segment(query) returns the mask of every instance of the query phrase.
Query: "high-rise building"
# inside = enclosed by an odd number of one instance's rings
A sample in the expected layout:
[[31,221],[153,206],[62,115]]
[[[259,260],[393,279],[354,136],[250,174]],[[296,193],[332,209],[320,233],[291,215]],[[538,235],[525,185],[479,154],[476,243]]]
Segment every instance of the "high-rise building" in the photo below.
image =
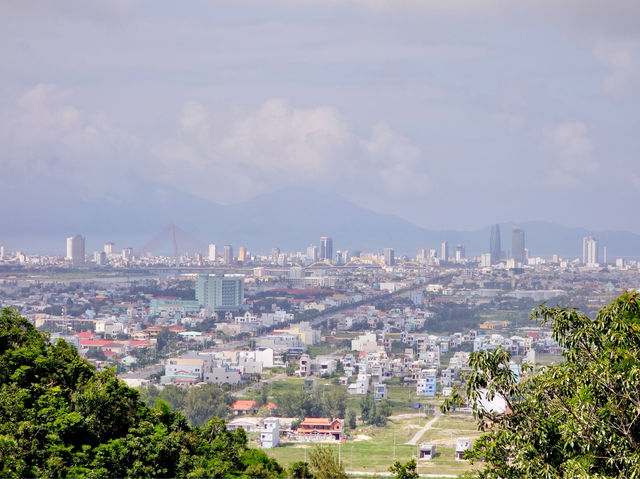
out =
[[455,249],[455,261],[457,262],[461,262],[465,257],[465,249],[464,245],[458,244]]
[[0,260],[3,260],[4,258],[5,252],[5,248],[4,246],[0,246]]
[[241,276],[201,275],[197,278],[195,291],[197,300],[202,308],[210,312],[219,311],[234,311],[238,310],[242,307],[244,300],[244,278]]
[[440,260],[444,261],[448,261],[449,255],[448,242],[444,240],[441,244]]
[[384,261],[387,266],[392,266],[395,264],[394,249],[392,248],[384,248]]
[[107,254],[105,251],[96,251],[94,254],[94,262],[95,262],[97,266],[103,266],[106,264]]
[[526,260],[525,251],[525,233],[523,229],[518,227],[514,227],[512,231],[512,257],[516,263],[524,264]]
[[280,248],[276,247],[275,247],[271,249],[271,260],[273,263],[277,263],[280,253]]
[[314,262],[318,260],[318,247],[314,245],[309,245],[307,248],[306,253],[306,257],[308,262]]
[[233,263],[234,259],[233,254],[233,249],[232,245],[224,245],[223,253],[223,257],[224,263],[228,265]]
[[217,257],[217,248],[215,244],[209,244],[208,249],[208,260],[212,262],[215,262]]
[[333,247],[332,238],[326,236],[320,237],[320,260],[332,262],[333,260]]
[[591,266],[598,266],[598,240],[593,237],[589,236],[583,238],[583,242],[582,261],[584,265]]
[[426,261],[427,253],[425,248],[419,248],[418,251],[416,258],[417,261],[420,262],[424,262]]
[[247,259],[247,251],[246,247],[242,246],[240,246],[238,250],[238,261],[241,262],[245,262]]
[[133,248],[129,247],[124,247],[122,250],[122,259],[126,261],[127,260],[129,260],[133,258]]
[[75,266],[84,264],[85,260],[85,238],[79,234],[72,237],[67,237],[66,259],[71,262],[71,264]]
[[491,259],[492,263],[496,263],[500,261],[501,251],[501,244],[500,229],[499,224],[494,224],[491,229],[490,240],[489,251],[491,255]]
[[113,242],[105,242],[104,245],[103,250],[106,255],[110,255],[113,254],[114,244]]

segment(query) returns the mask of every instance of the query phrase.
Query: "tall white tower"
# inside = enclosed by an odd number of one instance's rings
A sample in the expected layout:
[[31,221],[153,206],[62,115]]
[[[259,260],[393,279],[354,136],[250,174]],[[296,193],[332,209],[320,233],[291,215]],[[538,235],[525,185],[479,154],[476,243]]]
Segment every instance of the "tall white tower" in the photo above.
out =
[[209,261],[214,262],[215,262],[217,255],[217,248],[215,244],[209,244],[209,248],[208,257]]
[[66,258],[65,259],[71,262],[75,266],[84,264],[85,260],[85,238],[79,234],[74,236],[67,238]]
[[589,266],[598,266],[598,240],[590,236],[583,238],[583,244],[582,261],[584,265]]

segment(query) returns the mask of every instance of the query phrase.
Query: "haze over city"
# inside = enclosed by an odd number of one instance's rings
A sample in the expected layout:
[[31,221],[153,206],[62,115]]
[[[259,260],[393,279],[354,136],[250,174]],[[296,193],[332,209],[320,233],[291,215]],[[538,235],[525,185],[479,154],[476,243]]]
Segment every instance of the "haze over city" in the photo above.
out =
[[[637,165],[639,110],[640,49],[637,2],[503,2],[335,1],[280,1],[151,2],[131,1],[3,2],[0,8],[2,78],[0,82],[0,211],[7,236],[25,238],[44,234],[35,229],[33,218],[82,217],[82,224],[55,233],[60,239],[101,221],[94,205],[125,210],[104,227],[120,238],[129,228],[125,212],[140,204],[152,206],[158,195],[186,195],[229,205],[292,187],[339,195],[375,212],[397,215],[421,227],[433,229],[479,230],[497,222],[541,220],[594,231],[615,229],[640,233],[629,213],[640,197],[640,171]],[[147,238],[160,228],[154,224]]]
[[546,0],[30,0],[0,2],[0,477],[212,477],[230,479],[497,478],[640,478],[640,225],[635,216],[640,197],[640,0]]

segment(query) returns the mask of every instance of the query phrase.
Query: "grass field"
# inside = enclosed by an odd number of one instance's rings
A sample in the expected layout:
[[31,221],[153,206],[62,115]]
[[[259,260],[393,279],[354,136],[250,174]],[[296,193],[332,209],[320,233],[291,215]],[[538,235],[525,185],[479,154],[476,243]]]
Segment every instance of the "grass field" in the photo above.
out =
[[[339,447],[341,459],[347,471],[378,472],[386,472],[394,460],[405,462],[417,456],[417,446],[404,445],[428,421],[423,416],[414,418],[390,420],[386,427],[360,426],[352,435],[353,439],[341,445],[332,445],[337,454]],[[458,474],[476,467],[464,462],[455,461],[454,456],[456,438],[461,437],[473,438],[479,436],[475,424],[470,418],[441,416],[418,442],[430,442],[436,444],[437,454],[433,461],[419,461],[418,469],[420,473],[442,474]],[[283,446],[265,451],[282,465],[287,466],[293,462],[304,460],[313,444],[288,443]]]

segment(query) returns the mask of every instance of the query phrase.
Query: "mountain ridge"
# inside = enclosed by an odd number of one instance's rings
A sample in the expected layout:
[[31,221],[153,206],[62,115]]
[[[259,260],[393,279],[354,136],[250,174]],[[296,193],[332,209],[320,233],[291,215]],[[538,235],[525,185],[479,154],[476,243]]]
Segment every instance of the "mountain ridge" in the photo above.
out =
[[[451,256],[457,243],[464,245],[468,256],[475,256],[488,251],[491,225],[475,230],[435,230],[421,227],[396,215],[379,213],[357,205],[337,194],[295,187],[262,194],[240,203],[224,205],[162,185],[143,182],[136,193],[113,199],[83,197],[61,187],[57,195],[41,198],[36,191],[28,201],[12,206],[12,215],[7,214],[7,204],[0,208],[0,215],[6,218],[18,218],[9,223],[0,242],[8,248],[64,254],[65,237],[78,233],[87,236],[87,252],[99,249],[104,241],[114,241],[117,248],[131,246],[137,249],[146,244],[171,221],[204,243],[243,245],[256,252],[268,252],[273,246],[285,251],[304,251],[309,244],[318,244],[320,236],[332,236],[335,250],[381,251],[386,247],[393,247],[397,254],[415,255],[419,247],[439,250],[441,241],[448,241]],[[640,235],[625,231],[596,231],[538,220],[500,223],[503,250],[511,250],[511,227],[520,226],[525,230],[527,247],[532,256],[550,257],[554,253],[571,258],[580,256],[582,237],[592,235],[599,239],[601,246],[607,246],[608,258],[640,256]],[[46,203],[47,211],[40,207]]]

